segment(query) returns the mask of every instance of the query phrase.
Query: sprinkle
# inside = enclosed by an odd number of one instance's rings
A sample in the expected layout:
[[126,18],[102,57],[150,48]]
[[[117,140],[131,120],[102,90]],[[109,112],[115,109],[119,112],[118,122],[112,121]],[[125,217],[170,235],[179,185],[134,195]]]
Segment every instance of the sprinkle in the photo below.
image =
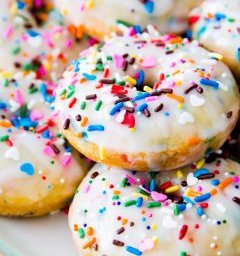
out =
[[66,119],[64,123],[63,128],[65,130],[69,129],[70,125],[70,119],[68,119],[70,118]]
[[182,97],[174,94],[167,94],[168,97],[177,101],[181,103],[184,103],[185,101],[186,100]]
[[225,188],[230,184],[232,183],[232,178],[230,177],[228,178],[227,178],[221,182],[218,186],[220,189],[224,189]]
[[132,254],[137,255],[142,255],[142,252],[136,248],[130,246],[126,246],[126,251]]
[[145,103],[143,104],[139,106],[138,105],[137,112],[138,112],[142,113],[144,110],[145,109],[148,107],[148,104]]
[[78,231],[79,237],[82,239],[86,238],[85,237],[85,233],[83,228],[80,228]]
[[104,131],[105,129],[103,125],[89,125],[87,130],[90,132],[95,131]]
[[141,208],[142,207],[143,199],[142,197],[139,197],[136,202],[136,206],[137,208]]
[[149,14],[153,13],[154,9],[154,2],[151,0],[147,1],[146,0],[144,5],[146,10]]
[[124,103],[122,102],[120,102],[116,104],[111,110],[109,114],[112,116],[116,114],[124,105]]
[[205,168],[201,168],[203,169],[196,170],[194,173],[194,177],[198,178],[199,176],[204,175],[209,173],[209,170]]
[[91,248],[94,243],[96,242],[96,238],[94,237],[92,238],[83,244],[82,249],[84,249]]
[[122,227],[121,228],[116,231],[116,232],[118,235],[124,232],[126,230],[124,229],[126,228]]
[[[115,83],[115,79],[100,79],[99,82],[103,84],[114,84]],[[124,89],[123,86],[122,88]]]
[[124,204],[125,207],[127,207],[131,206],[136,205],[137,201],[135,200],[128,200],[130,201],[126,201]]
[[83,127],[85,127],[88,121],[88,118],[87,117],[83,117],[83,118],[80,125]]
[[74,97],[69,104],[68,107],[71,108],[76,104],[77,100],[77,99],[78,98]]
[[237,59],[239,63],[240,61],[240,46],[237,50]]
[[146,98],[150,96],[150,93],[146,92],[141,94],[140,94],[136,96],[133,100],[133,102],[135,102]]
[[133,78],[129,76],[126,76],[125,78],[127,82],[134,86],[137,84],[137,81]]
[[25,173],[30,176],[33,176],[35,172],[35,170],[32,164],[30,163],[25,163],[20,166],[20,171]]
[[163,108],[163,103],[159,104],[154,110],[156,112],[160,112]]
[[198,216],[202,216],[204,213],[204,211],[202,207],[198,207],[197,210],[197,212]]
[[204,85],[213,87],[214,89],[218,89],[219,87],[219,83],[213,80],[206,79],[202,78],[200,81],[201,84]]
[[188,229],[188,225],[183,225],[181,228],[179,234],[179,238],[178,236],[179,240],[181,240],[186,236]]
[[99,100],[96,105],[95,108],[96,111],[99,111],[102,105],[102,100]]
[[167,193],[173,193],[177,192],[180,188],[178,185],[174,185],[176,186],[173,186],[169,188],[168,188],[164,191]]
[[112,243],[117,246],[122,247],[124,246],[124,243],[118,240],[113,240],[113,242]]
[[91,81],[96,80],[96,75],[86,74],[88,73],[83,73],[82,75],[86,80],[90,80]]
[[161,206],[161,203],[159,202],[148,202],[146,206],[148,207],[146,208],[156,208]]
[[97,97],[97,95],[95,94],[91,94],[93,95],[88,95],[84,98],[87,100],[90,100],[98,98]]
[[211,194],[209,193],[205,193],[205,194],[195,197],[194,200],[196,202],[202,202],[208,200],[211,196]]
[[238,204],[239,206],[240,204],[240,198],[238,197],[234,197],[233,196],[232,201]]

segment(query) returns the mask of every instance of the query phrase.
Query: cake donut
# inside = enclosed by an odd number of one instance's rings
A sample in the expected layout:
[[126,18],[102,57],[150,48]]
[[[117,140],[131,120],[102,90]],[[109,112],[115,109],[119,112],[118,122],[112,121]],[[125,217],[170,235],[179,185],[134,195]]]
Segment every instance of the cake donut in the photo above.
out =
[[181,169],[177,171],[156,173],[142,172],[132,172],[120,169],[112,169],[106,166],[98,164],[88,173],[77,191],[69,212],[69,222],[73,237],[79,251],[79,255],[89,256],[98,255],[108,256],[113,255],[121,255],[125,256],[136,255],[152,256],[163,255],[173,256],[177,255],[212,256],[226,255],[233,256],[240,255],[240,217],[239,213],[240,201],[240,192],[239,188],[240,178],[240,165],[230,160],[218,159],[214,163],[204,164],[204,160],[198,162],[197,166]]
[[58,131],[50,105],[54,100],[53,87],[52,83],[33,79],[30,75],[27,77],[19,77],[19,73],[12,76],[3,71],[0,75],[0,158],[1,165],[0,172],[0,215],[11,216],[39,216],[60,209],[68,204],[76,189],[89,167],[87,160],[71,149],[63,137]]
[[134,0],[128,1],[108,0],[99,1],[93,0],[74,0],[70,1],[66,0],[55,0],[55,4],[66,18],[76,26],[80,28],[88,34],[99,39],[103,39],[105,35],[119,31],[119,28],[128,26],[139,25],[145,27],[150,24],[156,26],[158,30],[165,33],[168,32],[181,33],[187,29],[187,24],[186,19],[191,9],[199,2],[195,0],[165,0],[161,1],[151,0],[144,1]]
[[84,48],[84,44],[80,42],[77,42],[76,35],[74,28],[65,24],[63,18],[56,10],[52,10],[48,15],[46,20],[41,27],[37,26],[34,18],[27,11],[24,5],[16,5],[16,1],[2,1],[0,15],[0,69],[12,72],[16,72],[20,71],[29,73],[31,72],[35,73],[37,79],[50,79],[56,81],[73,58],[77,58],[79,51]]
[[114,36],[103,43],[90,48],[80,54],[80,58],[72,63],[65,72],[57,90],[56,103],[55,107],[58,114],[57,119],[61,130],[74,147],[92,160],[112,166],[141,171],[154,171],[174,169],[193,162],[221,146],[227,138],[237,121],[239,108],[239,94],[237,86],[231,72],[218,58],[217,54],[211,53],[199,46],[197,42],[190,42],[184,39],[171,35],[153,37],[147,33],[134,36]]
[[234,0],[230,1],[224,0],[220,1],[214,0],[206,0],[208,1],[203,1],[201,5],[197,8],[193,10],[189,17],[189,21],[192,27],[193,35],[194,38],[199,40],[206,48],[210,50],[218,53],[222,55],[222,59],[232,70],[238,79],[240,78],[240,17],[239,13],[240,7],[240,0]]

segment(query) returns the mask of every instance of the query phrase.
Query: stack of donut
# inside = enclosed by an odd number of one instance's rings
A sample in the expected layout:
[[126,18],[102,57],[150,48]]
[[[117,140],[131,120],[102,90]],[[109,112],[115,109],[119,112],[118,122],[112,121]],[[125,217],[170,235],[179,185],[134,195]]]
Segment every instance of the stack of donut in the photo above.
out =
[[[133,255],[154,256],[160,255],[201,256],[240,255],[240,205],[239,124],[240,96],[238,87],[240,76],[240,0],[212,0],[199,1],[191,0],[131,0],[127,1],[107,0],[80,0],[30,1],[17,0],[4,3],[2,9],[0,67],[0,147],[2,167],[0,171],[0,215],[23,216],[42,215],[61,208],[75,195],[69,211],[69,225],[80,255],[93,256]],[[86,48],[85,39],[79,42],[84,33],[97,39],[90,39],[91,47]],[[87,174],[91,160],[97,162]],[[85,173],[86,177],[77,188]]]

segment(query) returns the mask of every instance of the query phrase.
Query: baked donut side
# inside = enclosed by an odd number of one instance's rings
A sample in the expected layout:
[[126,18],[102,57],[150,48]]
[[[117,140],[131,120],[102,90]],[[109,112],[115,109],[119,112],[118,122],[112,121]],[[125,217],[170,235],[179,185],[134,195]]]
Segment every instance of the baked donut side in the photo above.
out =
[[209,52],[199,46],[197,42],[191,42],[172,35],[152,37],[148,32],[141,35],[108,38],[104,43],[82,52],[79,59],[74,62],[65,72],[59,86],[57,93],[56,109],[58,113],[58,121],[60,128],[74,147],[92,160],[113,166],[142,171],[151,170],[155,171],[172,169],[180,167],[195,161],[204,155],[219,148],[225,141],[237,122],[239,107],[239,92],[235,81],[229,70],[222,62],[217,59],[217,55]]
[[114,169],[98,164],[89,172],[78,189],[69,213],[69,223],[72,234],[80,255],[92,256],[97,255],[140,255],[155,256],[160,254],[172,256],[177,255],[225,255],[234,256],[239,254],[240,231],[239,207],[240,201],[239,183],[240,179],[239,175],[240,165],[230,160],[219,159],[209,164],[204,164],[204,161],[198,162],[197,166],[183,168],[177,171],[156,173],[140,172],[131,172],[120,169]]

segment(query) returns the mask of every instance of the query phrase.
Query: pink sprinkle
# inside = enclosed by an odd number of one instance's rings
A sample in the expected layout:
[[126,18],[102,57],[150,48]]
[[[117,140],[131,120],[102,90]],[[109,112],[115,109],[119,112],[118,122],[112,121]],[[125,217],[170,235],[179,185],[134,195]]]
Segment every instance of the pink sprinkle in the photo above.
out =
[[146,68],[150,68],[155,66],[155,59],[153,57],[149,56],[150,57],[146,57],[141,64],[142,67]]
[[239,176],[235,176],[232,178],[233,182],[238,183],[240,182],[240,177]]
[[20,105],[21,107],[24,103],[24,101],[22,92],[18,89],[13,92],[13,97],[14,101]]
[[127,178],[129,183],[133,185],[136,185],[136,182],[134,178],[128,175],[124,176]]
[[114,55],[114,63],[117,68],[122,68],[123,67],[124,59],[121,55]]
[[43,114],[39,109],[35,109],[31,112],[30,117],[30,119],[33,121],[37,121],[42,119],[43,118]]
[[90,47],[98,43],[99,41],[96,39],[91,37],[91,38],[88,39],[88,46]]
[[71,49],[73,45],[73,41],[70,39],[68,40],[67,40],[66,44],[66,48],[70,49],[70,47]]
[[8,25],[6,29],[5,30],[3,35],[5,39],[8,39],[12,34],[13,30],[13,26],[12,25]]
[[155,191],[153,191],[152,193],[151,191],[151,196],[153,200],[159,202],[163,202],[167,200],[168,198],[166,195],[159,193]]
[[127,35],[130,36],[134,36],[136,33],[134,27],[130,27],[127,32]]
[[145,101],[150,102],[148,101],[153,101],[158,100],[158,96],[152,96],[145,98]]
[[90,189],[90,185],[86,185],[84,189],[83,190],[84,193],[88,193]]
[[197,186],[197,191],[200,192],[203,190],[202,186]]
[[45,146],[43,150],[43,153],[50,157],[50,158],[54,158],[56,155],[56,154],[53,149],[49,146]]
[[46,71],[44,67],[42,66],[40,67],[39,67],[38,71],[41,76],[44,77],[46,75]]
[[69,156],[64,156],[61,162],[64,167],[65,165],[65,167],[69,165],[71,161],[71,157]]
[[141,243],[139,247],[139,249],[141,252],[145,252],[150,250],[153,249],[154,245],[154,243],[152,239],[150,238],[145,238]]

